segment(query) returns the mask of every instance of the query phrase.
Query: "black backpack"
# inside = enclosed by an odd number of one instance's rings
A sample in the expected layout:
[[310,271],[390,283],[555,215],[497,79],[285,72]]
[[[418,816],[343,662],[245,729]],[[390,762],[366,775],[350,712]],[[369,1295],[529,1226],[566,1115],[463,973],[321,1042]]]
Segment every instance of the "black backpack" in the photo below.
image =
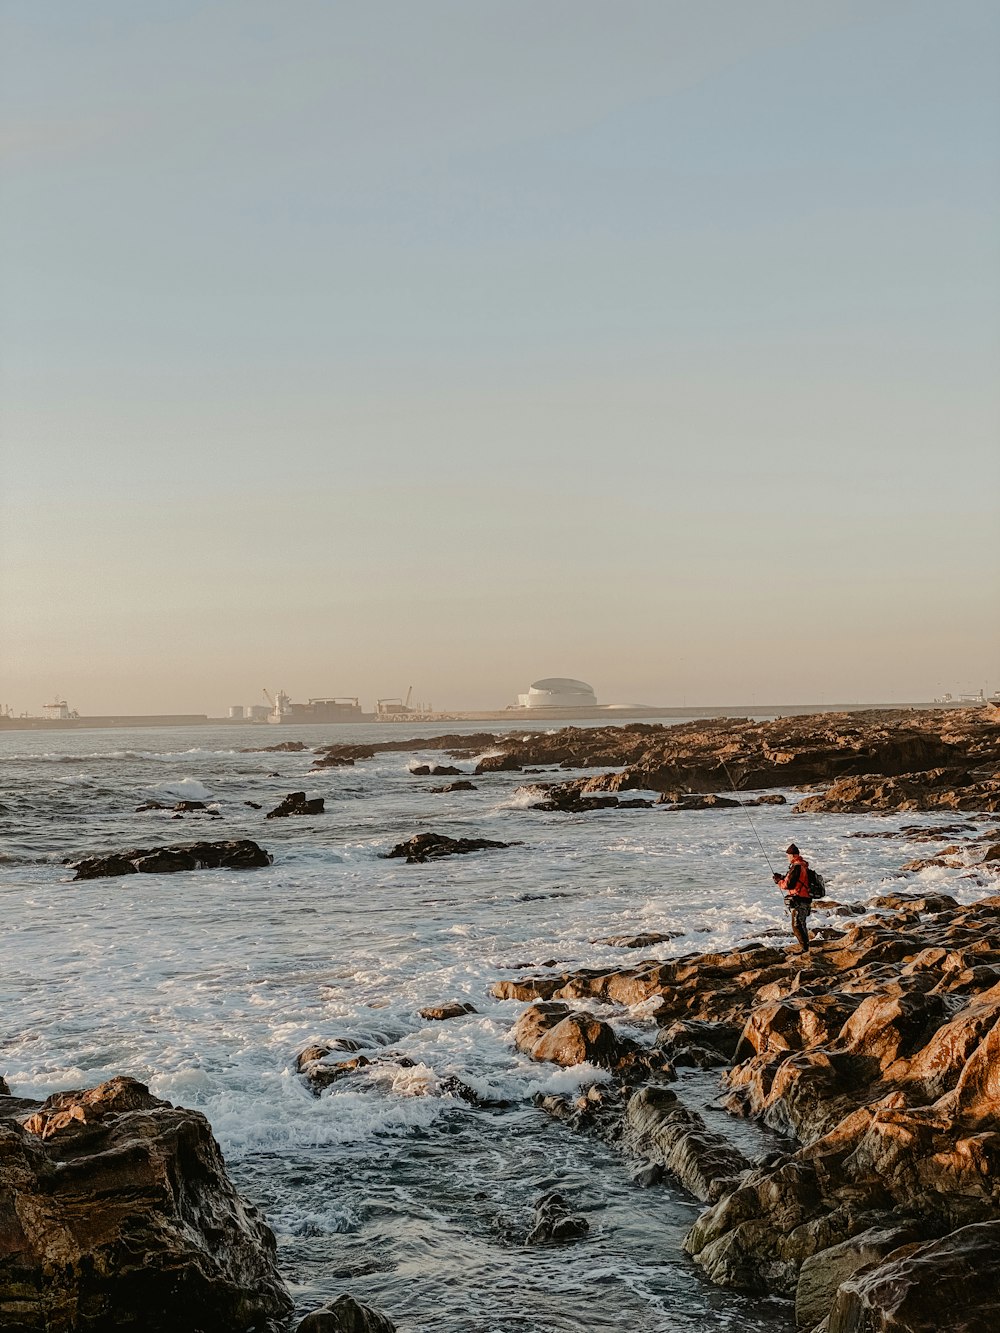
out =
[[819,873],[809,866],[807,878],[807,885],[810,898],[815,899],[823,899],[826,895],[826,883],[824,877]]

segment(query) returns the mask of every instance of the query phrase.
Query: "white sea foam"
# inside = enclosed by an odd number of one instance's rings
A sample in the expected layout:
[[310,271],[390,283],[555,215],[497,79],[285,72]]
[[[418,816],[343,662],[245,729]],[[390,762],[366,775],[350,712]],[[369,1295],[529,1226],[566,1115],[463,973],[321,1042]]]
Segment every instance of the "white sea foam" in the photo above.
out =
[[213,792],[203,783],[193,777],[187,777],[183,779],[163,781],[151,784],[149,788],[153,793],[174,799],[207,801],[213,798]]

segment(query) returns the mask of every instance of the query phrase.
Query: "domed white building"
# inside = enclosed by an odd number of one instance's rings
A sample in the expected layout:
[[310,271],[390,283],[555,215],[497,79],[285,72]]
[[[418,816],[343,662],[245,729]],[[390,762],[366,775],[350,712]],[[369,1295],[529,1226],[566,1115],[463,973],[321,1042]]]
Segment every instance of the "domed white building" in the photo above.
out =
[[522,708],[535,709],[590,709],[598,706],[594,688],[585,682],[569,678],[545,678],[532,684],[527,693],[518,695],[518,706]]

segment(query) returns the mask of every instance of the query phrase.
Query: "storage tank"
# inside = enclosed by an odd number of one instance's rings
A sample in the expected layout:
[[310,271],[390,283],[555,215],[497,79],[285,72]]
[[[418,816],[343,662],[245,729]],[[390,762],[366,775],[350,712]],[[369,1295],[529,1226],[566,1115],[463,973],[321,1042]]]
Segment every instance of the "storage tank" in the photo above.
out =
[[228,715],[231,720],[242,720],[245,716],[244,706],[240,705],[229,706]]
[[270,708],[264,705],[251,705],[248,710],[248,715],[250,721],[257,722],[266,722],[270,715]]
[[598,706],[594,688],[585,682],[569,678],[547,678],[535,682],[531,685],[527,694],[519,695],[519,705],[524,708],[557,708],[563,710],[575,708],[589,709]]

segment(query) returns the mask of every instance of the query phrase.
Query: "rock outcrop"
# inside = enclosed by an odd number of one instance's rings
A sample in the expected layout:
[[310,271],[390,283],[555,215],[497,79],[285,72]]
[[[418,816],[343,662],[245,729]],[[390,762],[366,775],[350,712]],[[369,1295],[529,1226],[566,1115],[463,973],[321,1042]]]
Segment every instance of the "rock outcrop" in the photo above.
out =
[[477,1012],[474,1006],[470,1002],[453,1001],[444,1004],[424,1007],[419,1012],[419,1016],[429,1021],[443,1021]]
[[94,1088],[52,1096],[25,1119],[21,1103],[17,1114],[0,1117],[0,1327],[27,1333],[113,1333],[143,1329],[151,1333],[238,1333],[275,1328],[291,1314],[292,1303],[275,1267],[275,1238],[254,1209],[240,1198],[228,1180],[220,1151],[204,1116],[153,1097],[143,1085],[129,1078],[118,1078]]
[[794,813],[837,813],[946,810],[1000,812],[1000,771],[994,763],[988,776],[962,768],[942,767],[919,771],[909,771],[904,775],[888,779],[875,774],[846,777],[834,782],[825,792],[805,797],[794,806]]
[[[893,892],[872,899],[866,915],[846,918],[846,929],[824,929],[808,959],[762,945],[613,969],[583,969],[501,982],[493,988],[500,998],[533,999],[514,1027],[515,1042],[534,1057],[622,1068],[617,1034],[601,1016],[601,1004],[646,1004],[661,1029],[655,1051],[677,1065],[722,1066],[727,1110],[756,1120],[785,1136],[785,1149],[752,1164],[656,1078],[623,1100],[595,1088],[575,1101],[549,1095],[539,1104],[578,1128],[599,1131],[644,1163],[646,1184],[666,1170],[709,1205],[684,1244],[711,1281],[753,1292],[777,1292],[796,1300],[800,1325],[820,1333],[908,1333],[940,1327],[985,1333],[997,1323],[1000,1222],[1000,895],[965,906],[949,895]],[[568,1005],[583,1000],[594,1006],[587,1013]]]
[[385,854],[385,859],[404,858],[409,863],[421,863],[448,856],[492,849],[505,849],[519,844],[480,838],[464,838],[454,839],[446,835],[429,832],[414,836],[406,842],[398,844],[389,852]]
[[276,807],[267,813],[266,818],[270,819],[294,816],[309,816],[324,813],[325,803],[323,798],[307,799],[305,791],[296,791],[286,795]]
[[174,847],[159,847],[147,849],[132,849],[103,856],[88,857],[66,863],[76,871],[75,880],[118,876],[136,873],[170,873],[199,869],[226,868],[236,870],[264,867],[272,863],[272,856],[252,840],[231,840],[218,842],[201,842]]
[[396,1333],[396,1326],[381,1312],[371,1306],[356,1300],[348,1294],[342,1294],[333,1301],[311,1312],[297,1326],[296,1333]]
[[558,765],[565,768],[618,767],[620,771],[606,773],[578,784],[579,793],[647,789],[673,794],[730,792],[732,783],[739,790],[797,786],[869,774],[890,778],[936,768],[981,770],[993,777],[1000,762],[1000,729],[987,708],[928,710],[886,710],[801,716],[758,723],[750,719],[712,719],[671,726],[633,724],[620,727],[568,728],[549,734],[528,733],[500,738],[494,752],[484,757],[476,772],[519,771],[530,765]]

